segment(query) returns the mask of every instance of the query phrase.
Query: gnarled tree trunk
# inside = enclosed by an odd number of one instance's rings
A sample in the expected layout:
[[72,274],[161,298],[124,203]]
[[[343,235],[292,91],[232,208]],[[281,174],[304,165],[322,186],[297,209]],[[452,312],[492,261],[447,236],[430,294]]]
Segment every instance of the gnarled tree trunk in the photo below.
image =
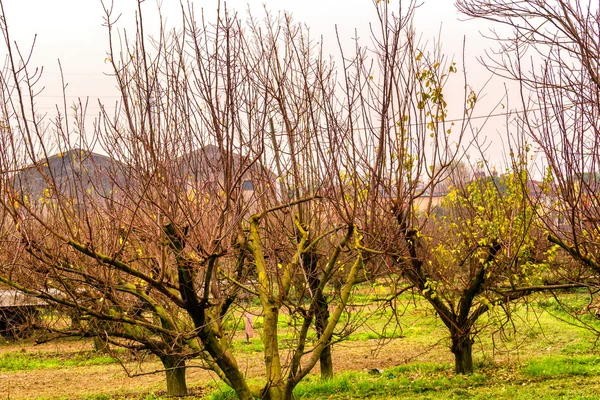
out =
[[[316,252],[313,250],[302,255],[303,259],[302,263],[307,275],[311,291],[317,297],[316,301],[315,320],[315,328],[318,339],[322,335],[329,320],[328,301],[326,296],[318,289],[321,283],[318,265],[319,258]],[[321,372],[322,379],[329,379],[333,377],[333,363],[330,343],[324,347],[319,360]]]
[[460,374],[469,374],[473,373],[473,366],[472,351],[473,341],[469,334],[459,333],[452,333],[452,346],[451,350],[455,357],[455,373]]
[[[326,297],[321,293],[319,293],[319,298],[317,301],[316,320],[315,322],[318,339],[323,334],[329,320],[328,302]],[[329,342],[323,349],[319,359],[322,379],[328,379],[332,378],[334,373],[333,366],[331,346],[331,342]]]
[[188,396],[187,395],[186,372],[185,361],[172,356],[162,356],[161,360],[165,369],[167,384],[167,396],[178,397]]

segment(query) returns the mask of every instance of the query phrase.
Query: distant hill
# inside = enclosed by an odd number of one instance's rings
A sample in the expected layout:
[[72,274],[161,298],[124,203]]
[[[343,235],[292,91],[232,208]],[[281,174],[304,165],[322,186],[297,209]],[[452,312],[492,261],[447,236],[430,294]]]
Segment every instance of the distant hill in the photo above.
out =
[[73,149],[63,153],[58,153],[25,168],[12,176],[12,187],[20,194],[34,200],[59,194],[68,198],[77,198],[85,193],[95,196],[104,197],[110,197],[114,188],[126,184],[127,170],[126,166],[110,157],[80,149]]
[[[37,201],[45,197],[49,198],[59,195],[69,199],[79,199],[83,196],[91,196],[97,198],[112,198],[115,191],[125,187],[129,188],[137,184],[135,173],[126,165],[108,156],[77,148],[53,155],[21,170],[11,177],[14,190],[22,196],[27,196],[30,201]],[[197,150],[186,153],[175,159],[170,167],[170,173],[177,177],[173,182],[202,183],[207,188],[213,185],[220,187],[224,178],[225,162],[232,162],[232,172],[239,180],[242,190],[254,190],[258,181],[273,183],[276,177],[273,173],[257,164],[251,165],[251,161],[234,152],[229,160],[223,160],[222,154],[216,146],[208,145]]]
[[273,175],[271,172],[261,167],[257,164],[252,164],[252,160],[248,157],[244,157],[234,152],[225,161],[222,153],[217,146],[211,145],[207,145],[196,150],[184,154],[174,160],[174,166],[181,176],[189,180],[197,182],[223,182],[225,174],[225,162],[231,163],[231,172],[234,178],[241,177],[243,181],[247,181],[265,174],[269,177]]

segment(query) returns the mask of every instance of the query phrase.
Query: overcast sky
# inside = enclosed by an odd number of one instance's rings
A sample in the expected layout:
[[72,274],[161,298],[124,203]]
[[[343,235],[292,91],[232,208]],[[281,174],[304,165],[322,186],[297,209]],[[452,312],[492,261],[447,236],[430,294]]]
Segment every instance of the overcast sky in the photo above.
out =
[[[90,98],[90,112],[98,111],[97,98],[106,103],[113,103],[119,98],[113,80],[103,74],[111,71],[105,62],[107,46],[107,32],[104,26],[104,13],[100,0],[7,0],[4,5],[11,36],[25,52],[37,35],[36,44],[31,64],[44,67],[44,76],[42,82],[45,87],[38,100],[39,110],[52,112],[53,104],[61,100],[61,90],[58,62],[60,58],[68,87],[67,92],[68,100],[73,101],[76,97]],[[371,0],[347,0],[342,2],[329,0],[264,0],[260,1],[230,0],[226,5],[243,13],[247,9],[259,17],[263,12],[263,2],[270,11],[285,10],[291,12],[296,21],[304,22],[309,26],[314,37],[323,35],[325,49],[332,52],[336,51],[335,28],[337,24],[342,40],[350,44],[356,27],[360,37],[368,38],[368,22],[375,20],[375,10]],[[479,31],[487,32],[488,27],[480,21],[468,21],[456,11],[453,0],[425,0],[423,5],[417,10],[415,24],[424,41],[433,41],[440,33],[445,54],[455,56],[458,65],[467,69],[470,83],[476,90],[487,81],[490,75],[476,60],[494,43],[482,38]],[[135,8],[135,0],[114,0],[116,14],[123,14],[118,27],[134,31],[133,19]],[[497,80],[486,91],[486,98],[480,105],[476,115],[484,115],[492,111],[492,106],[500,100],[503,91],[502,83]],[[163,0],[162,7],[168,25],[175,28],[179,25],[178,14],[179,0]],[[499,116],[487,126],[486,134],[491,137],[496,136],[496,131],[502,132],[504,119]],[[156,16],[156,0],[146,0],[143,5],[147,21],[151,22]],[[195,6],[204,7],[208,16],[213,15],[218,1],[197,0]],[[465,66],[461,65],[463,38],[466,38]]]

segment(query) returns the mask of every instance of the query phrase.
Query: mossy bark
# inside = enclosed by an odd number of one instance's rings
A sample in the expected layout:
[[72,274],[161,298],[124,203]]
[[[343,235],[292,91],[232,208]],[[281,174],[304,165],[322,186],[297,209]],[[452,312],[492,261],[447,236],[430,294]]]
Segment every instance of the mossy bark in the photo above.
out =
[[98,336],[94,336],[93,338],[94,350],[97,352],[102,353],[106,353],[110,351],[110,347],[108,341],[107,341],[102,338]]
[[473,363],[472,352],[473,340],[468,336],[462,336],[452,337],[452,352],[455,357],[455,373],[460,374],[473,374]]
[[323,350],[320,359],[321,378],[326,380],[332,378],[334,374],[333,363],[332,359],[331,344],[328,344]]
[[[321,284],[320,273],[318,266],[319,258],[315,250],[304,253],[302,256],[302,264],[306,272],[311,292],[316,298],[315,323],[315,328],[318,339],[322,335],[328,323],[330,315],[328,308],[329,304],[327,298],[319,288]],[[329,379],[333,377],[333,363],[330,342],[323,349],[319,360],[322,379]]]
[[[317,337],[320,338],[323,334],[328,324],[330,315],[328,309],[328,301],[324,294],[320,291],[315,291],[318,297],[317,302],[317,307],[316,311],[315,322]],[[321,378],[326,380],[332,378],[334,373],[330,340],[323,349],[319,359],[321,374]]]
[[167,396],[172,397],[180,397],[187,396],[186,372],[185,361],[172,356],[162,356],[161,360],[165,369],[167,385]]

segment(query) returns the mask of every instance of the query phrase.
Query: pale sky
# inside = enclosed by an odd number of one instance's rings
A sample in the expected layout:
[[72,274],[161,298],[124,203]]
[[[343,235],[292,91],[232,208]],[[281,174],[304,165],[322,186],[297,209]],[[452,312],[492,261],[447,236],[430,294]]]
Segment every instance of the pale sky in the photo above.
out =
[[[37,34],[37,39],[31,66],[44,66],[44,76],[42,82],[45,88],[38,99],[38,110],[53,113],[55,103],[63,101],[57,60],[60,59],[68,86],[67,90],[68,102],[74,101],[77,97],[90,98],[90,114],[98,111],[97,99],[101,99],[105,104],[113,103],[119,98],[113,79],[102,74],[110,71],[109,65],[105,64],[107,46],[107,32],[103,24],[104,14],[100,0],[6,0],[4,5],[12,40],[18,42],[23,51],[27,50]],[[371,0],[347,0],[342,2],[327,0],[229,0],[226,6],[243,14],[248,8],[256,16],[262,16],[263,4],[271,11],[285,10],[292,13],[296,21],[304,22],[310,27],[313,37],[323,36],[326,52],[336,52],[335,26],[337,25],[342,38],[350,47],[355,27],[361,38],[368,39],[368,21],[375,21],[375,10]],[[477,90],[490,78],[490,73],[480,66],[476,58],[484,55],[484,50],[495,44],[482,38],[479,31],[487,32],[488,26],[481,21],[468,21],[456,11],[453,0],[425,0],[423,5],[417,10],[415,24],[424,41],[433,41],[441,31],[441,35],[444,52],[450,56],[454,55],[458,66],[467,68],[469,83]],[[495,78],[485,91],[486,95],[476,110],[475,115],[487,115],[501,98],[504,90],[501,81]],[[136,1],[131,0],[114,0],[115,14],[123,13],[118,26],[132,32],[135,28],[133,21]],[[169,27],[179,27],[178,13],[180,0],[163,0],[162,8]],[[504,133],[504,118],[496,117],[486,127],[486,135],[497,138],[496,130]],[[146,22],[156,21],[156,0],[146,0],[143,4]],[[196,8],[204,7],[207,16],[214,15],[218,2],[210,0],[194,1]],[[463,37],[466,37],[466,65],[462,66],[462,53]],[[499,149],[500,143],[495,143],[494,152]],[[491,159],[496,159],[497,155],[491,154]]]

